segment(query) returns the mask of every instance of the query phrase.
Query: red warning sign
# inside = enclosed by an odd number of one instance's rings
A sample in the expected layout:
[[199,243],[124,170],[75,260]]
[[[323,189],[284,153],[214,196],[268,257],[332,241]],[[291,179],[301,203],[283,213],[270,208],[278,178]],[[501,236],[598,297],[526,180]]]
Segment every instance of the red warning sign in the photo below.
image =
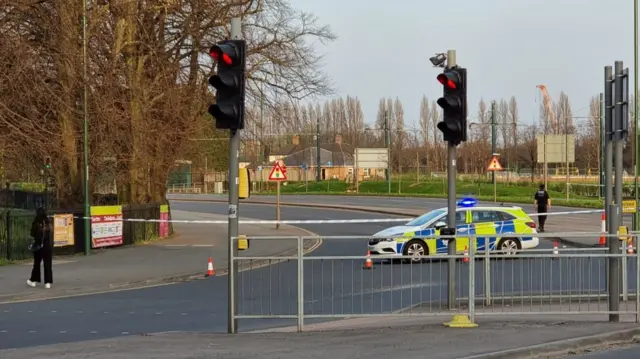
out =
[[497,157],[498,156],[493,156],[487,168],[488,171],[502,171],[503,169]]
[[282,168],[278,162],[276,162],[271,170],[270,174],[269,175],[268,180],[273,181],[282,181],[287,179],[285,173]]

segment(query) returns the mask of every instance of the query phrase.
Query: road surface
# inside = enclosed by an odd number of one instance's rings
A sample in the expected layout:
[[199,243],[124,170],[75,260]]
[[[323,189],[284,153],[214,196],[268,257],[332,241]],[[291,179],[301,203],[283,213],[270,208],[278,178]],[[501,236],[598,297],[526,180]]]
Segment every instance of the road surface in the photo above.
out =
[[[31,346],[163,331],[202,331],[225,332],[227,324],[227,277],[215,277],[207,280],[136,290],[72,298],[4,305],[0,306],[0,348]],[[445,263],[435,262],[418,265],[379,265],[372,271],[362,271],[362,260],[349,261],[312,260],[305,262],[305,314],[331,314],[386,313],[424,302],[434,302],[433,311],[441,310],[446,293],[446,276]],[[596,260],[572,260],[565,261],[511,260],[498,261],[492,265],[492,290],[494,294],[516,292],[523,295],[530,290],[556,292],[580,287],[595,293],[604,289],[603,264]],[[245,272],[239,277],[240,297],[239,314],[251,315],[264,314],[293,314],[296,310],[296,266],[294,261]],[[389,215],[296,207],[282,207],[282,219],[326,219],[389,218]],[[369,235],[390,225],[385,223],[332,225],[312,224],[299,226],[324,236],[347,235]],[[366,236],[359,240],[328,239],[310,256],[363,255],[366,248]],[[210,203],[185,203],[173,202],[172,208],[185,211],[226,214],[226,204]],[[293,324],[292,320],[247,319],[240,322],[240,330],[253,330]],[[240,214],[251,218],[273,219],[276,213],[271,206],[242,204]],[[464,296],[469,285],[466,281],[466,264],[460,264],[458,295]],[[476,265],[476,293],[482,292],[482,266]],[[550,248],[551,243],[543,242],[541,247]]]
[[627,346],[614,348],[602,351],[598,350],[590,353],[574,355],[563,357],[563,359],[636,359],[640,358],[640,345],[635,345],[631,346]]

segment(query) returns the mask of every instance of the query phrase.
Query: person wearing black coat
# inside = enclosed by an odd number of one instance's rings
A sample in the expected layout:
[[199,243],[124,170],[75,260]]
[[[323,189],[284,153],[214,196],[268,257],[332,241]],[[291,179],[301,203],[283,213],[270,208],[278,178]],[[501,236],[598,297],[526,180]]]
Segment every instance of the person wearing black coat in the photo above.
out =
[[27,280],[27,284],[32,287],[35,287],[37,283],[41,283],[41,262],[44,262],[44,276],[45,288],[50,288],[53,282],[52,264],[53,250],[53,243],[51,235],[51,223],[44,208],[38,208],[34,219],[32,223],[31,234],[34,240],[32,246],[34,262],[30,278]]

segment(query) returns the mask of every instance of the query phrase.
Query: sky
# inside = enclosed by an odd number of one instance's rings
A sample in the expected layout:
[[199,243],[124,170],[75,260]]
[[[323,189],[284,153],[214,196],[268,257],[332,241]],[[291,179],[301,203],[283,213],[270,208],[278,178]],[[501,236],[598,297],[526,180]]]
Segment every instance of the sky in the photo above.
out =
[[[520,122],[531,123],[539,117],[540,94],[535,85],[546,84],[552,99],[557,100],[561,91],[568,93],[574,116],[587,116],[590,97],[603,91],[604,67],[621,60],[630,71],[630,87],[633,87],[634,54],[633,43],[633,0],[464,0],[450,1],[404,0],[391,1],[373,0],[291,0],[293,8],[316,14],[320,23],[329,25],[339,38],[327,45],[318,45],[318,52],[324,55],[324,68],[332,79],[338,93],[332,97],[355,96],[361,100],[366,123],[374,123],[380,97],[398,97],[403,103],[406,128],[417,127],[421,98],[425,94],[430,102],[439,98],[443,90],[435,78],[441,69],[434,68],[428,59],[436,53],[456,49],[457,64],[468,69],[468,83],[469,121],[477,119],[478,103],[482,97],[487,102],[515,96],[519,103]],[[585,120],[575,119],[576,125]]]

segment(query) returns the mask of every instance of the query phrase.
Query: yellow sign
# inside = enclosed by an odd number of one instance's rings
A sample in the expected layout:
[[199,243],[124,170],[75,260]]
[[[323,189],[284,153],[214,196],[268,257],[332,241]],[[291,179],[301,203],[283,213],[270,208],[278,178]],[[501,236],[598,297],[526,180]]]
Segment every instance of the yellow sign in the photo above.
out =
[[620,226],[618,232],[620,242],[621,241],[630,241],[632,237],[628,236],[622,236],[628,234],[628,228],[625,226]]
[[637,204],[635,200],[624,200],[622,201],[623,213],[636,213],[637,211]]
[[249,247],[249,239],[245,236],[247,235],[238,235],[237,244],[238,250],[247,250]]
[[74,235],[74,219],[72,214],[55,214],[54,217],[54,246],[57,247],[69,246],[75,244]]

